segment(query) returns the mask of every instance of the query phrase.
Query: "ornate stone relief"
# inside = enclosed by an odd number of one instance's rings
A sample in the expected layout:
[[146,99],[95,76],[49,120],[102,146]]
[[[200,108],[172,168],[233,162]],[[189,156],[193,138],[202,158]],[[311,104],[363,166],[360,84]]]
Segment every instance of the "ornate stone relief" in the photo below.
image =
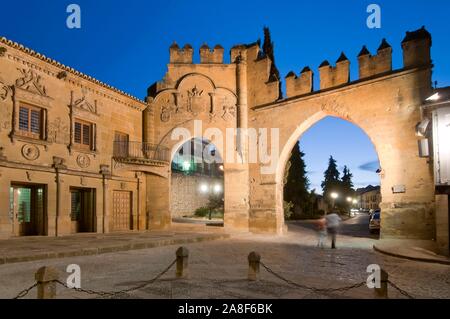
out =
[[221,117],[226,121],[230,121],[236,118],[237,108],[236,103],[229,98],[230,97],[223,96],[220,101],[221,109],[222,107],[222,112]]
[[204,90],[199,90],[196,85],[193,88],[187,91],[187,111],[195,116],[204,111],[206,106],[203,97]]
[[19,69],[17,70],[21,73],[21,77],[20,77],[16,80],[15,85],[17,87],[28,91],[34,93],[38,94],[42,96],[47,96],[46,88],[45,87],[41,82],[42,79],[40,75],[37,74],[34,70],[30,69]]
[[70,106],[79,109],[84,110],[97,115],[98,114],[97,101],[95,99],[93,103],[89,102],[87,98],[86,97],[86,90],[82,89],[82,97],[77,99],[74,97],[74,93],[72,90],[71,95],[71,102]]
[[22,148],[22,156],[28,160],[33,161],[39,158],[40,154],[40,152],[37,146],[29,144],[25,144]]
[[341,105],[336,102],[337,101],[331,100],[333,101],[327,101],[322,104],[321,107],[323,111],[337,115],[345,119],[349,120],[350,116],[348,110],[346,109]]
[[61,144],[65,144],[69,143],[69,127],[65,124],[63,122],[60,117],[57,117],[56,119],[48,124],[48,141]]
[[[166,123],[172,121],[177,123],[191,119],[201,115],[205,115],[209,117],[210,122],[217,120],[231,121],[235,119],[237,115],[237,98],[231,91],[221,88],[215,88],[211,81],[205,77],[197,75],[193,75],[187,80],[182,81],[177,89],[164,91],[159,94],[152,103],[156,106],[156,110],[160,110],[160,118],[161,122]],[[195,81],[191,80],[195,77]]]
[[80,168],[86,168],[90,166],[90,160],[89,156],[84,154],[80,154],[77,158],[77,163]]
[[0,101],[5,101],[7,98],[9,94],[10,96],[11,91],[10,87],[6,85],[6,84],[0,76]]

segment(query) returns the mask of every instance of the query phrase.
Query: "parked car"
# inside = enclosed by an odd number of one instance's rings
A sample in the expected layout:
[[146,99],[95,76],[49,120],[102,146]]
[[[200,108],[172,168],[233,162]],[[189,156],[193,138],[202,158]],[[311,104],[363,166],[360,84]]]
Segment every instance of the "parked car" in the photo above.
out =
[[381,215],[381,211],[379,210],[375,210],[371,215],[369,223],[369,231],[372,233],[379,232],[380,230]]

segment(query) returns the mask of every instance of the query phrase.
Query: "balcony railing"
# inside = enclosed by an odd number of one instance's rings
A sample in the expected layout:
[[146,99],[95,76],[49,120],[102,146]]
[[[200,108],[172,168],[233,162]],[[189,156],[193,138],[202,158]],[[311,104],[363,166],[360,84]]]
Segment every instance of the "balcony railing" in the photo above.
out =
[[128,161],[139,162],[163,162],[170,163],[170,150],[167,148],[159,145],[148,143],[137,142],[116,141],[114,144],[114,148],[113,153],[116,160]]

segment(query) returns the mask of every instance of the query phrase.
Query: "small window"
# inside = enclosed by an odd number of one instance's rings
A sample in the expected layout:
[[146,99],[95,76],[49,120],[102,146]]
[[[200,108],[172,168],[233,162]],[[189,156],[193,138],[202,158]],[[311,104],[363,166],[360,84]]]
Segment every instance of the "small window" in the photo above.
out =
[[42,113],[43,113],[42,109],[33,106],[21,105],[19,108],[19,128],[20,134],[26,136],[38,139],[42,139]]
[[74,141],[75,145],[82,149],[91,150],[93,149],[93,124],[79,120],[75,120],[74,127]]

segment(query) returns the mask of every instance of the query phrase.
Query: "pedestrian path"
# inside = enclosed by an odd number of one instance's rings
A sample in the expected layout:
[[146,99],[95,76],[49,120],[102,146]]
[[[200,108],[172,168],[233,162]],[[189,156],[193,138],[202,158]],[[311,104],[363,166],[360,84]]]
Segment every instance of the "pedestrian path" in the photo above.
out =
[[0,264],[13,263],[49,259],[82,256],[96,255],[115,252],[152,248],[161,246],[178,245],[223,239],[229,238],[229,235],[220,230],[205,230],[199,227],[175,227],[168,231],[156,231],[136,232],[105,234],[79,234],[70,236],[58,237],[23,237],[11,239],[0,240]]
[[388,239],[384,239],[374,244],[374,249],[379,252],[388,255],[401,258],[418,261],[424,262],[437,263],[441,264],[450,265],[450,258],[437,254],[436,251],[437,250],[435,242],[426,240],[406,240],[408,239],[400,240]]

